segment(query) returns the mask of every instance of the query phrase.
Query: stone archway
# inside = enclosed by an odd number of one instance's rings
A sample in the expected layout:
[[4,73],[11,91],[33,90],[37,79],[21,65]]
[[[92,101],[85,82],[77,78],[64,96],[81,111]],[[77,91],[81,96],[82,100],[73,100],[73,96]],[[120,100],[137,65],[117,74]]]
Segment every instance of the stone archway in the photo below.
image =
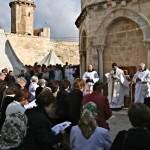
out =
[[145,17],[139,14],[141,13],[138,13],[132,10],[125,8],[118,8],[114,10],[107,14],[107,15],[103,20],[99,27],[96,31],[95,33],[96,37],[95,44],[98,45],[101,43],[101,44],[105,44],[106,36],[109,29],[111,25],[116,19],[124,17],[129,19],[133,21],[138,24],[141,29],[143,33],[144,39],[142,40],[145,40],[150,39],[150,24],[146,18],[143,18]]
[[147,67],[148,63],[148,52],[143,42],[143,32],[135,22],[129,19],[125,18],[122,17],[114,21],[109,28],[109,30],[108,30],[105,42],[106,47],[105,48],[103,57],[104,61],[103,60],[104,68],[104,73],[109,72],[111,68],[111,64],[114,62],[115,62],[120,66],[134,66],[138,67],[138,66],[140,62],[144,62],[146,65]]
[[[107,15],[101,23],[98,29],[96,30],[95,35],[95,48],[98,52],[100,60],[99,61],[100,74],[102,75],[104,74],[104,70],[106,71],[108,71],[102,68],[106,66],[102,66],[105,64],[103,60],[103,54],[106,48],[107,48],[107,44],[106,39],[107,41],[107,36],[110,30],[113,25],[114,22],[115,24],[117,20],[125,19],[129,19],[135,26],[136,29],[137,27],[140,31],[141,36],[142,34],[143,39],[141,39],[141,43],[143,40],[149,46],[147,46],[148,50],[148,58],[147,57],[148,63],[149,69],[150,67],[150,59],[148,59],[149,58],[150,54],[150,49],[149,42],[147,42],[150,38],[150,25],[147,19],[143,16],[136,12],[132,10],[125,8],[118,8],[107,14]],[[144,42],[143,43],[144,46]]]

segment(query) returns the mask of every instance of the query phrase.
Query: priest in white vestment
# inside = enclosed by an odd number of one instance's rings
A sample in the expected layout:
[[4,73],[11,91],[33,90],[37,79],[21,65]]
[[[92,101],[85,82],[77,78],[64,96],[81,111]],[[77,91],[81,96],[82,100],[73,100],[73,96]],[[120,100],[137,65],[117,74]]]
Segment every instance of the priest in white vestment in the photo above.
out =
[[140,102],[140,103],[144,103],[144,98],[146,97],[150,97],[150,71],[147,69],[146,68],[144,63],[142,63],[139,65],[139,69],[136,73],[133,78],[133,82],[136,83],[135,90],[135,103]]
[[84,92],[87,93],[91,93],[93,90],[93,85],[97,82],[99,81],[99,77],[97,72],[93,70],[93,66],[91,65],[88,66],[88,71],[86,71],[83,75],[82,79],[84,80],[85,84]]
[[124,70],[119,69],[116,63],[113,63],[112,66],[113,70],[110,73],[106,74],[106,76],[108,79],[108,96],[110,108],[116,108],[114,109],[122,108],[124,105],[124,97],[125,95],[129,95],[129,84],[127,80],[123,71]]

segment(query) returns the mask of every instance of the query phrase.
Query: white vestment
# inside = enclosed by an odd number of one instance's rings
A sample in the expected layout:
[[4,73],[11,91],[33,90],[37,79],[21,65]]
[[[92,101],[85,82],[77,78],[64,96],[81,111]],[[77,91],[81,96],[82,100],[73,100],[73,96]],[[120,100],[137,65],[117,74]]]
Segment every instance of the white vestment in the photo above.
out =
[[[150,83],[149,85],[150,81],[150,73],[148,69],[147,69],[143,71],[137,71],[133,78],[133,80],[136,84],[135,89],[135,103],[138,102],[142,103],[144,102],[144,98],[146,97],[150,97]],[[140,81],[136,81],[137,78],[139,78],[142,80]]]
[[[92,92],[93,90],[93,85],[97,82],[99,81],[99,77],[97,72],[96,71],[88,72],[88,71],[84,73],[82,79],[84,80],[85,84],[84,92]],[[87,78],[88,80],[89,78],[93,80],[93,82],[87,82]]]
[[[108,96],[110,107],[111,108],[122,108],[120,107],[124,106],[124,97],[125,95],[129,95],[129,85],[128,81],[127,81],[124,73],[122,69],[117,68],[116,70],[116,74],[113,69],[109,74],[109,76],[107,76],[108,80]],[[116,76],[116,79],[112,79],[112,76]]]

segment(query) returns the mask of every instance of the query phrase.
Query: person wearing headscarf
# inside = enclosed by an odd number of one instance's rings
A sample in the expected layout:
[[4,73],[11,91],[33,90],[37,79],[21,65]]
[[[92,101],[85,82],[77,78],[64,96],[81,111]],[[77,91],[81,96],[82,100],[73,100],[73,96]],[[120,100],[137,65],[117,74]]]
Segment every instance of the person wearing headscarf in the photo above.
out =
[[26,115],[19,112],[15,113],[14,113],[7,116],[5,121],[2,127],[0,134],[1,134],[0,139],[0,150],[23,150],[23,148],[21,144],[22,144],[23,140],[24,136],[25,137],[27,129],[27,119]]
[[109,132],[108,130],[100,127],[99,128],[96,121],[98,114],[97,116],[98,110],[96,104],[92,102],[88,102],[87,104],[83,105],[81,112],[81,116],[79,122],[77,126],[72,127],[70,137],[70,144],[71,150],[109,150],[111,146],[112,142],[108,132]]

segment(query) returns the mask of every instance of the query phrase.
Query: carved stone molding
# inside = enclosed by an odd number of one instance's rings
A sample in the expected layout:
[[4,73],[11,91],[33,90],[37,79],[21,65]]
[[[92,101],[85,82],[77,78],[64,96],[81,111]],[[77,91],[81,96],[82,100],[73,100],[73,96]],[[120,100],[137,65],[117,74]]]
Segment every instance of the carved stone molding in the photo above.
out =
[[11,7],[15,4],[20,4],[18,5],[24,4],[22,5],[26,4],[31,5],[35,8],[36,6],[34,2],[29,1],[25,1],[21,0],[23,1],[19,0],[14,0],[13,2],[12,0],[9,4],[10,8]]
[[79,54],[82,55],[86,55],[86,51],[81,51],[83,50],[79,51]]
[[97,52],[103,52],[105,48],[106,45],[105,44],[101,44],[99,45],[95,45],[95,50],[96,48]]
[[148,51],[148,69],[150,69],[150,40],[146,40],[145,42],[144,40],[144,43]]
[[146,40],[148,41],[144,41],[144,43],[147,49],[150,50],[150,40]]

